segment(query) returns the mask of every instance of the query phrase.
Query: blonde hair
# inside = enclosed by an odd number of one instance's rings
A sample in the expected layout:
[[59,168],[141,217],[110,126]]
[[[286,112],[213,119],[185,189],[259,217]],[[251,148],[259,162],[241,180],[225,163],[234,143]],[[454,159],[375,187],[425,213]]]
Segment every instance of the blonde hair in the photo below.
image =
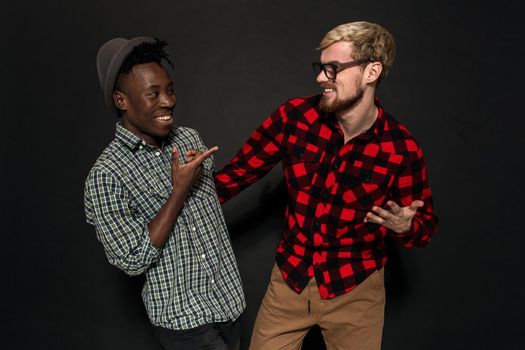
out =
[[392,65],[394,61],[396,48],[394,40],[391,34],[384,28],[378,24],[361,21],[343,24],[338,26],[329,31],[321,41],[319,49],[323,50],[338,41],[347,41],[351,43],[353,48],[353,59],[360,59],[367,58],[381,63],[383,67],[379,80],[388,74],[389,69]]

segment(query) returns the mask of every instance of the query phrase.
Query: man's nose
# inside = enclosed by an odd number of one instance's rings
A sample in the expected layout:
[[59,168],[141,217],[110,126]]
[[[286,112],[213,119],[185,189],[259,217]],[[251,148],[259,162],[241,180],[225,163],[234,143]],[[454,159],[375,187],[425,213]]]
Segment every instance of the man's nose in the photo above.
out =
[[331,79],[328,79],[328,78],[324,72],[324,70],[321,70],[316,77],[316,82],[320,84],[321,83],[323,83],[328,81]]
[[176,97],[173,93],[172,95],[168,94],[162,94],[161,99],[161,106],[169,108],[173,108],[176,104]]

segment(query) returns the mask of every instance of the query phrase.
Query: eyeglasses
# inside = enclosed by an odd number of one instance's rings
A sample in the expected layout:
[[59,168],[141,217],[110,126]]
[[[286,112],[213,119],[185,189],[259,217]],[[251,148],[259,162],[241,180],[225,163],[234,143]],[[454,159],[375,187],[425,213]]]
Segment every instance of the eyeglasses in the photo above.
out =
[[356,66],[363,65],[361,64],[372,62],[372,60],[368,58],[362,58],[364,59],[359,59],[343,63],[328,63],[324,64],[320,63],[312,63],[312,64],[316,78],[322,70],[327,78],[333,81],[336,79],[338,73],[345,69]]

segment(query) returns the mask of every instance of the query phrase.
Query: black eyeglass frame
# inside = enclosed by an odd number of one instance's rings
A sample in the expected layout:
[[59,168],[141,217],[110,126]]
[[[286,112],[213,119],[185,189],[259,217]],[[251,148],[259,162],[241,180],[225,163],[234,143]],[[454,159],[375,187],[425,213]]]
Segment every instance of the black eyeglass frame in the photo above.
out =
[[[324,63],[326,64],[318,63],[312,63],[313,70],[316,76],[317,77],[320,72],[323,71],[326,77],[331,81],[335,81],[338,73],[345,69],[352,67],[361,65],[365,63],[370,63],[374,61],[369,58],[362,58],[364,59],[359,59],[347,62],[341,63]],[[327,69],[329,66],[331,70]],[[331,76],[333,71],[333,77]]]

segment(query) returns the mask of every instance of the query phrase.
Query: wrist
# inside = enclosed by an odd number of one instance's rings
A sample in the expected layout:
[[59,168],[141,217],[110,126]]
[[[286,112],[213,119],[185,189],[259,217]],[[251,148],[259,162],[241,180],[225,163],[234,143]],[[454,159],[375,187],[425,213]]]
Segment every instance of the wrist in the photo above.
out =
[[410,221],[407,225],[402,228],[398,230],[394,230],[396,234],[401,235],[405,234],[410,231],[412,227],[412,223]]
[[169,195],[169,197],[173,200],[177,200],[186,201],[184,200],[188,197],[190,190],[190,186],[174,186],[171,191]]

